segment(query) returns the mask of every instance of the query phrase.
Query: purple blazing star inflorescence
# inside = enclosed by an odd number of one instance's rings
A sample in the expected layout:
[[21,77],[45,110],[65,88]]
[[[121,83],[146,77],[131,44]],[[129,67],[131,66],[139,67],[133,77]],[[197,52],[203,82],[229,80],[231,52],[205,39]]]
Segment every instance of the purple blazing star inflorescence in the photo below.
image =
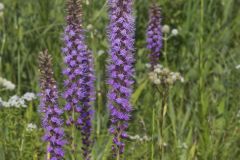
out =
[[46,50],[45,52],[41,52],[39,57],[40,79],[40,85],[41,89],[40,100],[40,110],[42,114],[42,123],[45,133],[44,137],[43,138],[48,144],[47,150],[48,154],[47,160],[59,160],[63,159],[64,155],[63,147],[65,143],[64,136],[64,131],[62,127],[63,121],[61,117],[62,113],[63,115],[63,110],[59,108],[58,101],[58,91],[56,82],[53,77],[52,62],[51,63],[52,58],[51,57],[48,53]]
[[[91,135],[92,125],[91,123],[93,111],[92,108],[92,104],[94,100],[94,83],[93,56],[92,52],[90,51],[85,43],[85,39],[84,32],[82,25],[82,8],[80,0],[68,0],[67,5],[68,9],[67,24],[64,35],[65,46],[62,50],[64,54],[64,60],[67,67],[63,72],[67,77],[64,83],[66,89],[63,96],[67,102],[65,106],[65,110],[70,112],[70,118],[66,121],[68,125],[75,125],[81,131],[82,139],[82,147],[83,155],[86,160],[90,159],[91,145]],[[73,114],[77,113],[77,119],[74,119],[74,116],[71,116],[73,112]]]
[[162,47],[162,33],[161,20],[161,16],[160,7],[158,7],[155,3],[150,7],[149,14],[149,21],[147,31],[147,47],[150,51],[149,57],[151,66],[152,68],[153,69],[156,64],[158,64],[160,56],[160,52]]
[[109,76],[108,83],[110,87],[108,95],[108,105],[110,110],[111,126],[109,130],[114,136],[113,140],[114,144],[113,147],[113,152],[118,155],[123,154],[125,143],[121,140],[128,137],[126,131],[128,127],[128,122],[130,119],[132,108],[130,103],[130,99],[132,92],[133,78],[134,70],[133,66],[134,60],[134,44],[135,20],[133,16],[133,0],[108,0],[109,5],[110,25],[109,23],[108,33],[110,48],[109,54],[110,56],[110,62],[108,68]]

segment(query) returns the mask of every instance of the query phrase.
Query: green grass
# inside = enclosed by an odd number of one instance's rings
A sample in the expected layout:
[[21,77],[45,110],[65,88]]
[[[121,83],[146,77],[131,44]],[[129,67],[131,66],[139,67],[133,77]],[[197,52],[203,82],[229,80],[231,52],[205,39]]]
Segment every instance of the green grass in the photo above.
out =
[[[240,117],[236,115],[239,113],[240,85],[239,86],[240,70],[235,69],[236,65],[240,64],[240,23],[239,0],[156,0],[162,7],[163,23],[179,30],[179,35],[168,40],[167,49],[167,63],[163,56],[161,63],[166,64],[171,70],[181,72],[185,79],[185,84],[175,84],[170,90],[167,101],[167,110],[164,120],[164,129],[159,131],[159,112],[163,108],[162,103],[163,98],[147,79],[148,71],[145,66],[148,61],[147,56],[149,52],[146,48],[145,37],[145,32],[148,19],[148,0],[135,0],[136,29],[136,73],[133,99],[134,111],[129,130],[130,135],[148,136],[153,140],[146,142],[140,142],[132,140],[126,140],[127,147],[123,157],[128,160],[216,160],[235,160],[240,159]],[[21,94],[27,91],[39,92],[38,79],[37,57],[39,52],[47,48],[53,57],[55,76],[62,91],[62,82],[64,78],[60,72],[64,66],[61,53],[62,42],[61,37],[63,32],[65,11],[64,0],[1,0],[5,5],[4,16],[0,18],[0,76],[12,81],[18,86],[14,92],[1,92],[0,97],[5,98],[14,94]],[[95,59],[97,98],[95,106],[94,134],[93,159],[101,160],[111,159],[111,136],[107,133],[108,121],[108,110],[106,104],[106,71],[108,45],[106,31],[106,25],[108,24],[107,5],[105,0],[88,0],[89,4],[84,0],[85,28],[91,24],[93,28],[88,30],[87,35],[89,47],[94,51]],[[29,135],[25,132],[26,123],[35,122],[40,127],[39,116],[37,112],[38,102],[34,102],[33,109],[29,108],[21,110],[0,110],[0,160],[19,160],[42,159],[45,155],[45,147],[41,141],[42,129]],[[158,142],[161,140],[158,132],[162,133],[164,144],[163,154],[161,154]],[[67,148],[66,160],[71,159],[71,149]],[[104,54],[98,54],[99,50],[104,50]],[[76,140],[80,142],[78,132]],[[79,153],[76,159],[81,159]]]

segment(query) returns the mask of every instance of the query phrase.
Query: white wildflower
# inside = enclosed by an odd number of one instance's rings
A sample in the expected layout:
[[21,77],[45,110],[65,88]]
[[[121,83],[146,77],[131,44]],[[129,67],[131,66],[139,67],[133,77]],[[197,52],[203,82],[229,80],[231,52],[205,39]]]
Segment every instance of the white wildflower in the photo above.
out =
[[240,64],[235,67],[236,69],[240,69]]
[[178,30],[177,29],[173,29],[171,32],[173,36],[177,36],[178,34]]
[[158,68],[162,69],[164,67],[162,65],[158,64],[154,66],[154,69]]
[[164,67],[160,65],[156,65],[155,67],[154,65],[154,69],[153,71],[149,73],[149,78],[154,84],[159,85],[161,84],[172,85],[177,81],[179,81],[183,83],[184,82],[184,78],[179,74],[181,73],[175,72],[171,72],[168,68],[164,68]]
[[22,99],[28,101],[32,101],[37,98],[35,94],[30,92],[25,93],[22,97]]
[[86,0],[86,5],[89,5],[89,0]]
[[2,3],[0,3],[0,11],[3,11],[4,9],[4,4]]
[[162,32],[167,34],[168,33],[170,32],[170,28],[169,25],[164,25],[162,28]]
[[133,136],[129,136],[129,139],[141,142],[148,141],[152,140],[147,136],[146,135],[142,137],[138,136],[140,135],[137,135]]
[[26,102],[27,101],[31,101],[37,98],[37,97],[34,93],[29,92],[25,93],[22,97],[20,97],[16,95],[13,96],[8,99],[8,101],[1,100],[3,99],[0,96],[0,106],[3,107],[8,108],[8,107],[25,108],[27,107]]
[[29,132],[31,132],[37,129],[37,125],[32,123],[29,123],[27,126],[26,130]]
[[24,99],[23,99],[16,95],[13,96],[8,100],[6,108],[7,107],[14,107],[18,108],[22,107],[26,108],[27,107],[25,103]]
[[97,52],[99,56],[105,53],[104,50],[100,50]]
[[16,85],[11,82],[1,77],[0,78],[0,86],[1,86],[5,89],[10,90],[14,90],[16,86],[14,86]]
[[151,68],[151,64],[148,63],[144,65],[148,68]]
[[155,67],[154,72],[159,73],[161,73],[161,68],[156,68]]
[[143,140],[146,141],[150,141],[151,140],[146,134],[144,137],[143,135]]
[[90,24],[87,26],[87,30],[92,30],[93,29],[93,25],[91,24]]
[[0,107],[9,107],[9,106],[8,102],[5,102],[0,96]]
[[237,114],[237,117],[240,118],[240,109]]
[[162,83],[161,82],[160,79],[155,79],[154,82],[154,84],[158,85]]
[[165,142],[163,142],[163,146],[166,147],[169,145]]
[[186,82],[185,81],[183,77],[180,77],[181,84],[182,83]]
[[4,102],[0,96],[0,107],[3,106],[3,102]]
[[4,5],[3,3],[0,3],[0,17],[4,16],[3,15]]

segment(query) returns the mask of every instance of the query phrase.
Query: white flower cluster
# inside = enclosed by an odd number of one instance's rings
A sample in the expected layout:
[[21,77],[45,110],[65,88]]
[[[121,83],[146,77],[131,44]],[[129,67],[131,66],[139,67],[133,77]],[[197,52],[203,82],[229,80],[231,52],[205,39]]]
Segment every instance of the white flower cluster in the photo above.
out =
[[0,87],[7,90],[14,90],[16,86],[14,86],[16,85],[11,82],[1,77],[0,78]]
[[[170,33],[170,29],[169,25],[163,25],[162,30],[162,32],[166,34]],[[175,28],[171,30],[171,35],[173,36],[177,36],[179,32],[177,32],[179,31]]]
[[153,71],[149,73],[149,77],[152,82],[157,85],[163,84],[168,85],[172,85],[177,81],[181,81],[182,83],[184,82],[184,78],[179,74],[181,73],[176,72],[172,72],[167,68],[162,67],[164,66],[157,64],[159,65],[154,66],[154,70]]
[[0,17],[4,16],[3,15],[4,5],[3,3],[0,3]]
[[145,135],[146,136],[141,137],[138,135],[134,135],[136,136],[129,136],[129,139],[134,140],[141,142],[147,142],[151,140],[151,138],[149,138],[149,137]]
[[33,93],[28,92],[26,93],[21,97],[20,97],[16,95],[15,95],[11,97],[10,98],[8,101],[3,101],[1,97],[0,100],[0,107],[7,107],[5,108],[14,107],[18,108],[22,107],[25,108],[27,107],[26,102],[27,100],[27,102],[32,101],[37,98],[35,94]]
[[23,99],[27,101],[31,101],[35,99],[36,99],[36,95],[35,94],[31,92],[29,92],[25,93],[22,97],[22,99]]
[[37,129],[37,125],[32,123],[29,123],[27,126],[26,130],[28,131],[26,132],[31,132]]
[[240,69],[240,64],[235,67],[236,69]]

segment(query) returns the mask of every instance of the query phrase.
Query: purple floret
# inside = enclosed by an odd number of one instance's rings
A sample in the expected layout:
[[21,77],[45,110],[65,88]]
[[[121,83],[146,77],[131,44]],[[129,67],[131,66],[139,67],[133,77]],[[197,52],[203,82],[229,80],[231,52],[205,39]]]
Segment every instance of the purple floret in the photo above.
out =
[[112,147],[115,154],[122,154],[124,151],[124,147],[125,145],[122,139],[127,137],[126,131],[128,127],[128,122],[131,116],[132,107],[130,103],[130,98],[132,94],[133,77],[134,71],[133,65],[134,61],[134,34],[135,30],[133,12],[133,0],[109,0],[109,12],[110,22],[108,30],[108,35],[110,46],[110,52],[109,50],[110,59],[108,67],[108,74],[109,76],[108,83],[110,87],[108,95],[108,106],[110,111],[111,125],[110,130],[109,128],[110,133],[114,135],[113,141],[114,143],[113,147]]
[[154,4],[150,7],[149,14],[149,21],[147,31],[147,47],[150,51],[149,57],[151,66],[153,68],[157,64],[158,64],[160,56],[160,52],[162,48],[162,33],[161,20],[161,16],[160,7],[159,7],[155,4]]
[[45,133],[44,137],[43,138],[48,144],[47,152],[50,154],[50,160],[55,159],[59,160],[63,159],[64,155],[63,147],[65,143],[64,136],[64,131],[62,127],[63,121],[61,117],[63,113],[62,109],[59,108],[58,101],[58,91],[56,82],[53,77],[52,62],[51,63],[52,58],[51,57],[48,53],[47,51],[41,53],[39,57],[40,77],[40,85],[41,89],[40,100],[40,110],[42,114],[42,123]]

